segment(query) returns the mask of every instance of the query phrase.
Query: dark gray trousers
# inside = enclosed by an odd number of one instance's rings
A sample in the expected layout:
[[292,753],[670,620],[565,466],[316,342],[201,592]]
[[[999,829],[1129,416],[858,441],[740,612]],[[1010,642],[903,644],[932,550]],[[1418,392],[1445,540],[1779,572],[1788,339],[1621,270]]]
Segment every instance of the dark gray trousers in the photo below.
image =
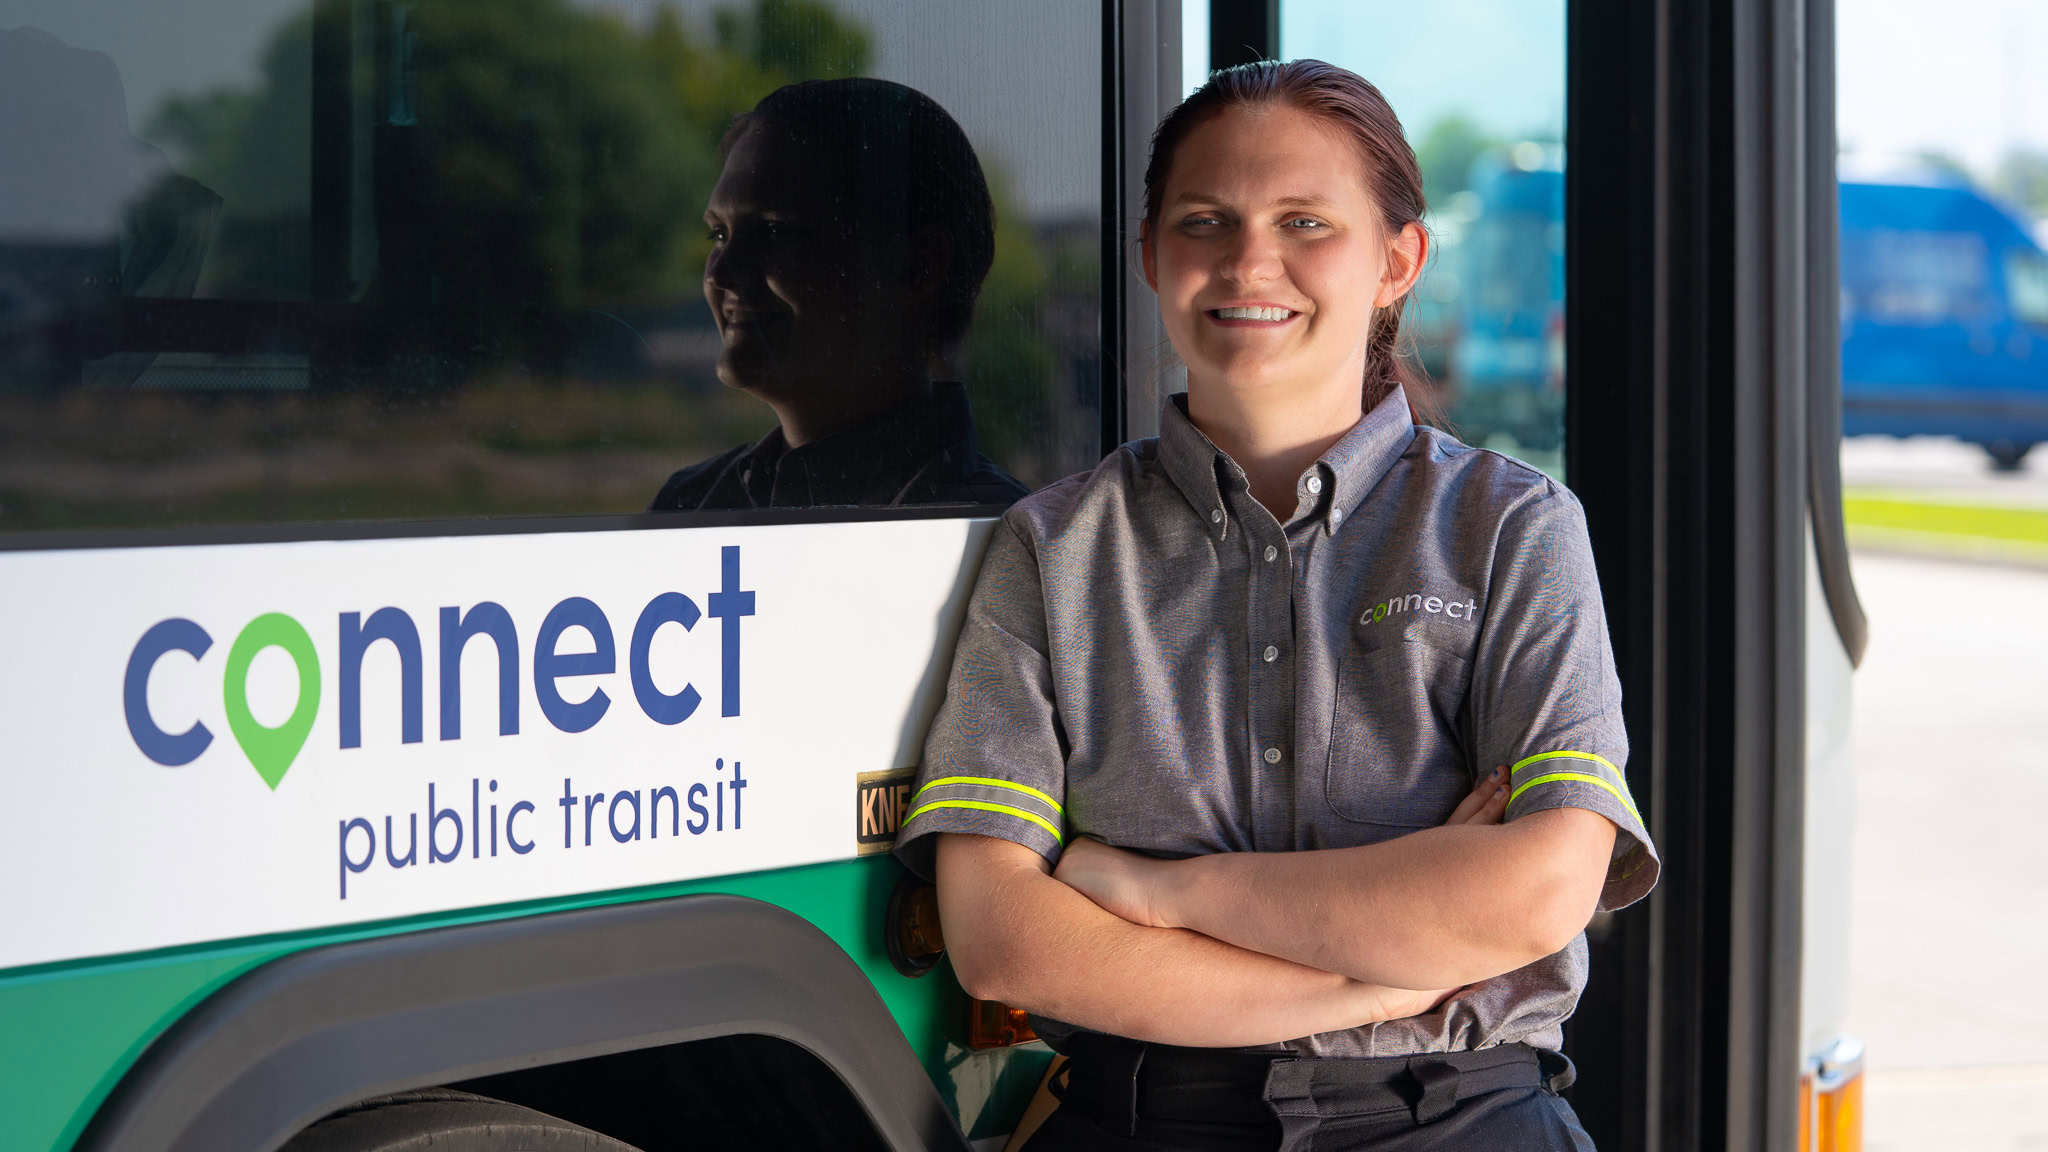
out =
[[1593,1146],[1568,1104],[1556,1094],[1571,1081],[1571,1066],[1562,1056],[1515,1044],[1474,1052],[1366,1060],[1281,1058],[1231,1051],[1174,1048],[1085,1033],[1068,1041],[1069,1066],[1054,1085],[1062,1104],[1026,1145],[1026,1152],[1198,1150],[1225,1152],[1388,1152],[1515,1149],[1591,1152]]

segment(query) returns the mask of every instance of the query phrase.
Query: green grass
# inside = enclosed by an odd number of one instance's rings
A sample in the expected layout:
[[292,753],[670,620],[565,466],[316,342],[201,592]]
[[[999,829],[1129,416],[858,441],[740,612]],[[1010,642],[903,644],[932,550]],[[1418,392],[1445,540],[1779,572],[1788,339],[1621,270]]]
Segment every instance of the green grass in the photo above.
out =
[[2048,508],[2039,508],[1936,502],[1889,494],[1861,494],[1851,492],[1844,500],[1845,517],[1850,528],[1867,528],[1963,538],[2048,545]]

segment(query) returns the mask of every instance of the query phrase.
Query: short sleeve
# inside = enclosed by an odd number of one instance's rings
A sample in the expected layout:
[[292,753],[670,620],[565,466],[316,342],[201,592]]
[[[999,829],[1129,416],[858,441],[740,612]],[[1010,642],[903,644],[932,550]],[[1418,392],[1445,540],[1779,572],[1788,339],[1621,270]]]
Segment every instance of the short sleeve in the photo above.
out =
[[1056,862],[1064,840],[1064,742],[1057,720],[1047,648],[1045,601],[1036,558],[1007,516],[996,528],[970,600],[944,698],[927,739],[907,818],[898,834],[895,851],[906,867],[930,880],[933,876],[935,832],[961,832],[997,837],[1025,845]]
[[1545,495],[1513,509],[1503,522],[1492,565],[1489,592],[1473,662],[1470,696],[1479,767],[1510,766],[1507,820],[1558,807],[1579,807],[1605,815],[1619,830],[1599,906],[1616,909],[1642,898],[1654,885],[1661,865],[1625,776],[1627,749],[1620,693],[1584,516],[1574,496],[1552,485]]

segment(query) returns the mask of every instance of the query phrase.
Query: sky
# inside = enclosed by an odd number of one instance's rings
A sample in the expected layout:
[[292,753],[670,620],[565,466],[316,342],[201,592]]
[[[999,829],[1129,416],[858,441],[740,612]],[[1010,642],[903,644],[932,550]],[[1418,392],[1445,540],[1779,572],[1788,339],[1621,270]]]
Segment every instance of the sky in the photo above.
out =
[[1497,135],[1562,138],[1564,122],[1565,0],[1285,0],[1281,9],[1281,55],[1286,58],[1315,57],[1354,70],[1378,86],[1394,108],[1411,140],[1419,139],[1438,119],[1462,113]]
[[2018,144],[2048,153],[2048,0],[1837,0],[1837,119],[1839,139],[1846,150],[1887,153],[1935,150],[1963,160],[1977,174],[1986,176],[2008,147]]

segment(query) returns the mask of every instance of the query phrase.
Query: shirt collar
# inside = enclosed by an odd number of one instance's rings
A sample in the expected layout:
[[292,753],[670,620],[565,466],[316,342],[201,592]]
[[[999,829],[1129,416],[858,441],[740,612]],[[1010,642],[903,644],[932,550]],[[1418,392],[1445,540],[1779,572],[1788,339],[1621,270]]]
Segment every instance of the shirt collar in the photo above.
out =
[[[779,426],[770,430],[750,451],[742,466],[748,487],[758,505],[883,503],[934,456],[952,446],[971,451],[973,425],[963,384],[942,380],[931,385],[929,396],[914,400],[872,420],[799,447],[790,448]],[[800,496],[783,490],[797,483],[807,489]]]
[[[1398,384],[1328,449],[1298,479],[1298,493],[1312,497],[1310,516],[1334,534],[1406,450],[1416,434],[1403,387]],[[1224,492],[1245,490],[1244,471],[1195,426],[1186,413],[1186,393],[1178,393],[1161,407],[1160,457],[1165,471],[1193,508],[1218,536],[1226,534],[1231,516]]]

